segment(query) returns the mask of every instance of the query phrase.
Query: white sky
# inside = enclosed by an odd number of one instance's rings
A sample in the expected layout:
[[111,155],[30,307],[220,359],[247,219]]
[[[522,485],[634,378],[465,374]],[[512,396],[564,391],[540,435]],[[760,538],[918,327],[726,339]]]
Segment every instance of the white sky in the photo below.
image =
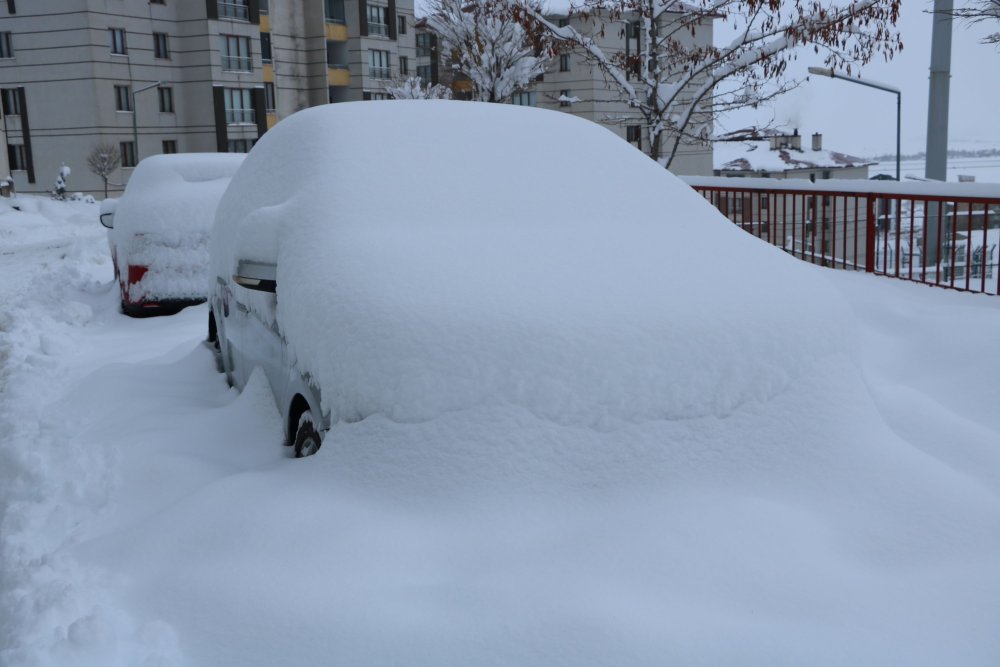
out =
[[[736,129],[756,121],[765,122],[773,114],[777,121],[808,135],[818,131],[824,134],[824,147],[863,156],[895,153],[895,95],[839,80],[813,76],[797,90],[776,101],[770,109],[740,112],[723,121],[727,128]],[[983,35],[1000,30],[1000,26],[970,26],[956,21],[953,29],[949,145],[953,148],[973,148],[965,142],[1000,144],[1000,125],[997,114],[1000,103],[1000,88],[997,84],[1000,70],[1000,50],[979,42]],[[865,78],[893,85],[902,90],[902,151],[907,154],[925,150],[932,18],[928,11],[934,5],[926,0],[906,0],[902,5],[899,28],[905,49],[891,61],[871,62],[860,74]],[[789,74],[797,77],[806,76],[808,66],[822,66],[821,57],[803,49],[799,59],[790,65]],[[717,40],[727,33],[727,26],[720,23],[717,27]],[[963,6],[969,0],[956,0],[956,6]]]

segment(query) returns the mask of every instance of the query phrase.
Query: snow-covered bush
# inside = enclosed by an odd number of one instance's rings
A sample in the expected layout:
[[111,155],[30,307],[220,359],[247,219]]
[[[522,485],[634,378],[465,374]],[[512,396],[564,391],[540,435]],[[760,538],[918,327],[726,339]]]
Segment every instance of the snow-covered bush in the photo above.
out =
[[54,199],[65,200],[67,180],[71,174],[71,169],[64,162],[59,170],[52,194]]
[[411,76],[386,86],[386,91],[395,99],[452,99],[451,89],[439,84],[425,84],[420,76]]

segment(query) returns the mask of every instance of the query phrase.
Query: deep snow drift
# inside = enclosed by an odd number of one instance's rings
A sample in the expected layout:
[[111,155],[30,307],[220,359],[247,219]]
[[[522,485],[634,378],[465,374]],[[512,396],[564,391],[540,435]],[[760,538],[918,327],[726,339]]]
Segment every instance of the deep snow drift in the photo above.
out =
[[[927,664],[995,665],[1000,659],[1000,466],[999,359],[982,346],[1000,323],[1000,301],[798,264],[788,275],[819,290],[829,303],[788,303],[780,334],[792,353],[767,355],[784,384],[733,378],[759,397],[723,403],[728,409],[650,419],[634,415],[592,424],[515,404],[474,405],[403,422],[382,414],[336,426],[318,456],[292,461],[280,445],[280,421],[259,375],[241,395],[227,388],[202,340],[207,310],[193,307],[174,317],[135,321],[119,315],[110,262],[94,206],[27,200],[32,213],[0,211],[0,360],[0,549],[0,663],[15,665],[614,664]],[[774,308],[752,315],[771,295],[766,289],[738,310],[751,326],[742,336],[700,335],[672,363],[683,379],[699,382],[699,367],[747,369],[746,350],[759,350]],[[705,303],[681,305],[688,315],[698,307],[706,327],[729,316]],[[826,306],[839,322],[823,332],[804,316]],[[593,367],[632,361],[626,356],[588,360]],[[710,262],[702,272],[677,281],[711,282]]]

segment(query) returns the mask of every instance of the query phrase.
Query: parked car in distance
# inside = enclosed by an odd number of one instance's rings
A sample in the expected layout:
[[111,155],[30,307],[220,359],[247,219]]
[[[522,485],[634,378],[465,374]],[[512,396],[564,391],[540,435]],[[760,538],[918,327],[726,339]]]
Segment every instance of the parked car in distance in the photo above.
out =
[[[297,112],[268,131],[255,146],[220,201],[210,241],[212,279],[208,332],[230,382],[242,390],[258,368],[268,380],[296,457],[311,454],[337,430],[375,416],[390,424],[425,423],[444,415],[503,413],[595,430],[614,424],[716,414],[759,397],[759,387],[803,341],[789,340],[792,288],[812,279],[795,259],[739,230],[681,180],[600,125],[562,113],[518,106],[466,102],[391,100],[326,105]],[[737,362],[717,349],[741,344],[748,352]],[[490,432],[505,433],[500,422]]]
[[193,153],[157,155],[142,160],[134,171],[121,198],[103,200],[100,209],[100,221],[107,229],[116,278],[120,288],[122,311],[129,316],[171,314],[189,305],[203,302],[207,299],[208,271],[207,241],[217,204],[230,180],[245,158],[243,154],[208,154]]

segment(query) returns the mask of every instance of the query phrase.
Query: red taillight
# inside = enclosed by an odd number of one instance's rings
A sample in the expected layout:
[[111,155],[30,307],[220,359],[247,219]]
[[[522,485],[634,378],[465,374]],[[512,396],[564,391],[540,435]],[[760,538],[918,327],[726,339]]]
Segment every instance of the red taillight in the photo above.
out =
[[148,270],[148,266],[134,265],[128,265],[128,284],[134,284],[140,281]]

